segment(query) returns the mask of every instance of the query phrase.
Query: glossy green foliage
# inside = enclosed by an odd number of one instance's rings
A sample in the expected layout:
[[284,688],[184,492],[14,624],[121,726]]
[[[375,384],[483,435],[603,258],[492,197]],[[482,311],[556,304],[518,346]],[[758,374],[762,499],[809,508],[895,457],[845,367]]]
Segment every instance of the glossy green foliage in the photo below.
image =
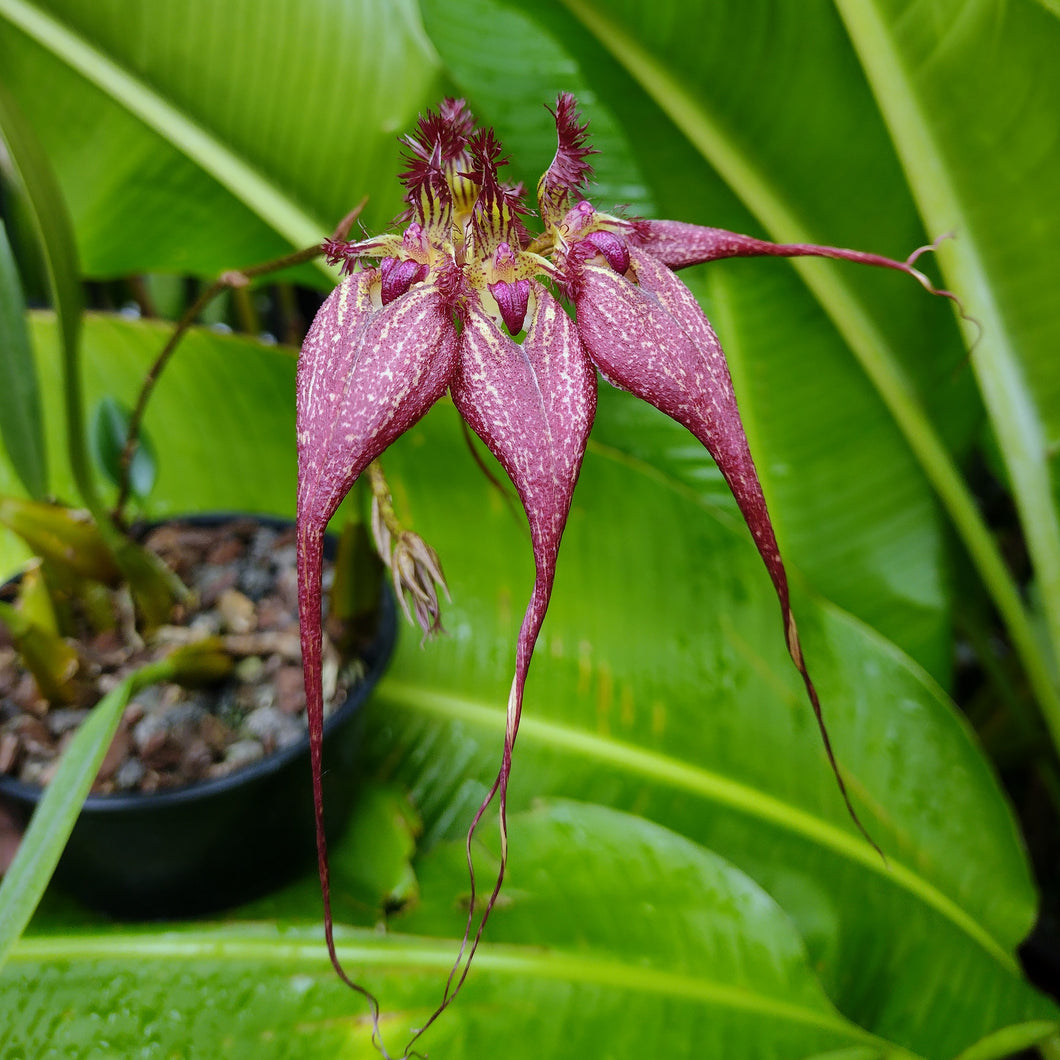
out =
[[25,490],[33,497],[43,497],[47,474],[40,405],[39,387],[25,323],[25,307],[21,285],[5,226],[0,222],[0,349],[4,350],[0,363],[0,433],[10,460]]
[[[947,516],[964,532],[958,462],[990,413],[1009,467],[1027,438],[1045,439],[1030,462],[1054,478],[1022,495],[1049,508],[1055,487],[1055,204],[1059,67],[1040,58],[1060,46],[1057,12],[1032,0],[728,2],[557,0],[255,5],[0,0],[0,70],[55,165],[88,275],[181,269],[206,277],[319,239],[366,193],[369,231],[398,212],[396,136],[446,91],[464,95],[510,150],[519,177],[532,187],[555,147],[547,104],[561,88],[578,93],[595,134],[601,204],[777,237],[857,246],[901,257],[956,225],[938,260],[987,331],[971,360],[951,310],[904,278],[832,263],[722,262],[687,277],[722,338],[795,592],[806,653],[855,803],[889,859],[882,864],[847,819],[785,650],[772,589],[715,467],[684,432],[643,406],[606,389],[561,556],[555,594],[530,679],[512,781],[511,878],[463,995],[421,1044],[434,1056],[922,1057],[1000,1058],[1049,1034],[1057,1011],[1023,980],[1013,953],[1035,918],[1036,898],[1016,828],[989,767],[948,700],[955,595]],[[439,642],[407,637],[366,716],[364,770],[387,785],[333,857],[337,917],[363,929],[396,904],[390,935],[340,928],[345,963],[381,995],[391,1050],[431,1012],[457,948],[466,891],[460,838],[498,764],[515,634],[533,576],[526,533],[469,457],[452,408],[442,405],[386,459],[398,509],[440,553],[454,598]],[[168,931],[96,929],[54,897],[0,979],[0,1050],[154,1055],[371,1056],[365,1008],[331,976],[320,939],[318,885],[311,876],[233,921]],[[195,330],[167,370],[146,419],[161,458],[149,514],[216,508],[290,513],[294,498],[293,352]],[[166,340],[162,325],[90,317],[84,335],[87,398],[134,402],[137,378]],[[1016,415],[977,395],[991,369],[1022,378],[1024,442],[996,429]],[[54,321],[40,316],[31,329],[43,379],[58,365]],[[60,433],[58,396],[44,392],[50,451]],[[405,788],[423,825],[417,834],[392,793]],[[50,488],[69,496],[70,472],[57,460]],[[493,837],[486,821],[480,867],[488,881]],[[17,490],[13,469],[2,463],[0,490]],[[4,542],[5,569],[22,555]]]
[[[833,1009],[813,976],[800,940],[782,911],[743,874],[687,840],[649,823],[599,807],[559,802],[512,820],[512,835],[528,859],[521,895],[499,915],[498,941],[482,952],[478,972],[451,1017],[437,1024],[419,1044],[433,1055],[528,1055],[576,1058],[606,1045],[609,1056],[632,1058],[693,1043],[707,1055],[822,1057],[847,1048],[850,1057],[911,1057],[851,1025]],[[161,936],[104,930],[75,937],[44,935],[26,942],[8,968],[0,1043],[15,1051],[29,1043],[79,1054],[103,1043],[115,1052],[158,1057],[206,1052],[261,1058],[372,1057],[369,1022],[351,1017],[348,992],[335,979],[314,933],[251,923],[235,929],[193,925]],[[373,988],[391,998],[399,1014],[384,1020],[383,1032],[391,1050],[405,1044],[408,1020],[424,1019],[456,940],[431,936],[461,927],[450,900],[464,873],[460,844],[439,850],[426,866],[420,919],[429,934],[383,938],[363,932],[343,932],[339,948],[350,965],[362,967]],[[98,1001],[94,1012],[80,1012],[80,999],[91,984]],[[51,972],[48,965],[60,954],[66,963],[62,976]]]
[[289,5],[279,0],[215,4],[208,0],[131,4],[117,0],[86,6],[77,0],[48,4],[8,0],[1,6],[0,63],[12,84],[47,83],[50,91],[19,99],[60,173],[77,229],[83,264],[90,275],[117,275],[151,269],[173,269],[211,275],[318,241],[365,193],[373,196],[365,221],[374,226],[388,223],[400,205],[392,179],[398,160],[396,136],[411,124],[424,101],[439,95],[438,65],[411,2]]
[[[797,926],[821,986],[848,1021],[924,1056],[947,1058],[997,1028],[1050,1018],[1053,1010],[1022,981],[1011,953],[1033,919],[1034,896],[1015,830],[989,770],[939,689],[889,644],[835,607],[800,593],[800,625],[839,755],[860,812],[889,856],[886,866],[857,834],[845,813],[778,631],[780,621],[756,552],[729,508],[691,490],[660,456],[650,465],[617,440],[635,416],[627,397],[605,390],[598,417],[603,442],[591,444],[564,546],[554,599],[528,689],[528,710],[517,751],[512,798],[517,809],[546,794],[599,802],[648,817],[727,858],[767,890]],[[397,502],[415,513],[416,529],[441,550],[455,600],[446,616],[447,636],[423,649],[408,636],[366,716],[365,769],[408,787],[424,821],[423,850],[461,834],[497,764],[511,652],[532,567],[524,532],[468,454],[453,408],[443,405],[392,451],[388,463]],[[160,441],[209,422],[216,438],[238,432],[244,411],[220,394],[189,423],[182,394],[237,357],[262,394],[256,427],[264,453],[281,448],[289,424],[294,365],[290,353],[207,332],[194,332],[155,408]],[[86,349],[103,341],[126,356],[94,363],[85,387],[123,391],[122,373],[134,379],[160,341],[156,325],[94,317],[86,323]],[[193,460],[168,463],[152,501],[161,508],[186,507],[188,496],[239,481],[243,451],[220,449],[205,467]],[[444,913],[415,912],[412,928],[445,938],[415,992],[416,1005],[429,1006],[440,986],[443,955],[454,956],[459,932],[450,906],[467,885],[451,881]],[[363,835],[355,853],[336,852],[337,907],[364,924]],[[267,915],[311,924],[318,915],[316,881],[311,877],[284,902],[281,897]],[[407,825],[391,820],[368,847],[407,846]],[[269,483],[274,511],[290,504],[293,466]],[[539,856],[524,857],[513,836],[512,892]],[[43,318],[35,326],[36,345],[54,358],[55,329]],[[403,994],[381,982],[389,1007],[401,1008]],[[628,931],[627,916],[618,913],[610,926],[617,940]],[[540,897],[558,919],[565,923],[564,901]],[[142,959],[129,952],[129,975]]]
[[[121,457],[128,437],[130,414],[129,410],[115,401],[112,397],[104,396],[96,405],[92,413],[89,430],[91,449],[97,465],[111,483],[117,486],[121,480]],[[149,436],[141,434],[129,467],[129,480],[131,494],[140,500],[145,499],[153,487],[157,474],[157,456]]]

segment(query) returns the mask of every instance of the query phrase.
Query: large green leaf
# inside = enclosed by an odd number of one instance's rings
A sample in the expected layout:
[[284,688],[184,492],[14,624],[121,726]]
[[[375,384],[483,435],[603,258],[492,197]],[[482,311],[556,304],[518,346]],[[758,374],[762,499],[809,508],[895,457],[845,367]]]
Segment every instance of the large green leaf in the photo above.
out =
[[398,190],[388,183],[397,163],[396,135],[410,125],[418,108],[438,94],[437,66],[412,4],[370,0],[349,4],[302,4],[294,8],[280,0],[232,2],[168,0],[156,3],[2,0],[0,7],[0,63],[5,80],[35,126],[56,167],[75,221],[84,269],[95,276],[168,269],[211,275],[320,241],[364,194],[373,194],[364,219],[374,227],[388,222],[399,206]]
[[[1011,953],[1033,920],[1035,900],[1018,837],[993,777],[944,695],[889,639],[944,677],[948,601],[940,536],[918,461],[950,459],[978,411],[947,310],[900,278],[827,265],[797,273],[781,262],[719,264],[692,281],[731,350],[738,389],[798,593],[796,607],[811,667],[858,807],[889,855],[883,865],[847,821],[784,645],[770,585],[713,467],[683,433],[641,405],[607,392],[578,494],[516,754],[513,805],[552,793],[635,811],[724,856],[768,891],[794,923],[827,996],[852,1024],[932,1058],[999,1056],[1041,1035],[1056,1012],[1024,983]],[[0,2],[0,69],[48,149],[73,208],[79,243],[94,273],[168,267],[211,273],[315,239],[364,192],[372,192],[375,228],[397,209],[395,136],[439,93],[439,63],[410,9],[393,5],[248,5]],[[921,188],[909,186],[873,92],[880,83],[830,4],[476,1],[472,6],[425,3],[425,25],[448,71],[534,178],[551,153],[549,117],[537,107],[562,87],[580,92],[609,157],[599,165],[607,197],[672,216],[780,236],[800,234],[903,254],[923,240]],[[376,968],[386,1010],[415,1009],[402,1026],[424,1017],[452,958],[459,914],[427,913],[464,895],[458,848],[438,843],[460,835],[497,766],[514,637],[532,575],[528,543],[501,500],[474,471],[450,408],[442,407],[388,459],[399,507],[441,552],[455,597],[445,639],[422,650],[408,637],[368,716],[367,767],[409,786],[427,827],[419,869],[430,896],[410,926],[437,939],[387,942],[350,934],[350,956]],[[121,1040],[167,1052],[367,1051],[367,1025],[326,969],[318,942],[265,927],[137,936],[75,933],[26,941],[18,982],[37,999],[29,1055],[97,1036],[88,993],[100,979],[115,978],[101,1004]],[[542,1039],[543,1011],[562,1013],[581,1055],[666,1052],[665,1021],[705,1036],[718,1018],[732,1033],[715,1055],[747,1055],[754,1030],[675,999],[669,978],[648,998],[571,970],[548,979],[541,943],[569,952],[579,920],[545,897],[536,918],[519,910],[583,877],[569,859],[570,830],[513,830],[512,869],[512,919],[501,909],[468,990],[427,1044],[459,1056],[531,1046],[559,1056],[567,1044]],[[290,511],[294,496],[292,355],[203,330],[176,357],[147,416],[162,462],[152,511],[216,507]],[[165,338],[157,326],[95,318],[86,327],[87,393],[130,402],[138,376]],[[609,865],[607,905],[640,896],[622,925],[666,928],[678,840],[658,837],[621,865],[587,842],[598,875]],[[956,64],[986,32],[974,17],[946,38]],[[593,931],[594,954],[634,952],[578,903]],[[53,323],[34,323],[43,379],[55,375]],[[914,437],[932,417],[939,429],[908,448],[888,421],[874,386]],[[983,177],[979,247],[1007,206],[988,190]],[[316,919],[308,878],[295,904],[259,915]],[[805,1055],[827,1046],[799,1041],[761,1055]],[[157,1016],[177,996],[191,1030]],[[859,1039],[834,1013],[835,1051]],[[853,350],[875,375],[867,386],[845,360]],[[1014,2],[1016,25],[1050,12]],[[53,395],[48,395],[48,437],[61,433]],[[890,44],[922,38],[906,20]],[[1005,311],[1026,311],[1014,282]],[[69,494],[68,472],[58,467],[53,486]],[[1005,47],[1027,51],[1005,22]],[[703,939],[704,966],[718,956]]]
[[[883,631],[945,682],[950,664],[941,539],[931,490],[882,402],[852,362],[846,342],[786,264],[764,263],[743,270],[714,266],[712,275],[723,277],[733,297],[713,299],[715,324],[735,363],[739,397],[750,413],[748,425],[783,550],[819,591]],[[555,148],[555,128],[543,106],[563,88],[585,100],[595,146],[599,185],[592,196],[603,206],[628,202],[634,211],[747,229],[758,227],[724,183],[689,149],[682,133],[592,37],[557,2],[505,4],[490,0],[458,5],[427,0],[424,22],[442,57],[482,118],[496,125],[522,177],[532,187]],[[944,312],[912,284],[895,284],[877,274],[863,279],[862,289],[883,306],[881,316],[902,316],[900,349],[955,339]],[[905,225],[908,248],[923,240],[911,202],[900,194],[900,183],[874,224],[820,230],[829,239],[862,240],[862,245],[894,249],[896,224]],[[731,505],[726,487],[705,453],[679,428],[660,425],[651,434],[670,458],[680,459],[690,487],[711,490],[723,505]],[[647,456],[645,439],[635,443]]]
[[[978,108],[995,108],[990,128],[1003,137],[1012,127],[989,87],[971,76],[1000,45],[1015,56],[1040,26],[1042,33],[1019,61],[1011,60],[1014,94],[1028,103],[1033,128],[1049,127],[1056,77],[1030,96],[1024,71],[1043,64],[1036,56],[1060,42],[1060,26],[1025,0],[1004,9],[991,3],[975,4],[975,16],[965,17],[966,5],[934,3],[888,7],[889,19],[873,19],[871,3],[843,4],[848,21],[860,24],[860,55],[853,51],[840,17],[824,0],[798,6],[767,0],[746,4],[562,0],[588,33],[596,37],[681,131],[754,218],[754,224],[774,239],[889,247],[896,258],[907,253],[888,241],[922,242],[911,190],[905,183],[890,135],[872,97],[872,88],[887,98],[891,127],[905,123],[899,146],[921,172],[926,186],[950,196],[950,171],[976,169]],[[1055,739],[1060,742],[1060,699],[1055,662],[1042,647],[1013,579],[946,444],[953,436],[954,410],[975,408],[965,389],[947,384],[968,374],[951,324],[938,304],[920,320],[896,308],[897,285],[886,288],[866,275],[803,259],[794,266],[879,393],[959,532],[1010,634]],[[1043,608],[1055,647],[1060,644],[1060,521],[1050,490],[1044,430],[1027,409],[1012,354],[993,355],[994,343],[979,370],[995,432],[1004,438],[1026,533],[1046,602]],[[1029,135],[1012,148],[1019,158],[1002,160],[974,205],[995,232],[1008,226],[1007,193],[1015,174],[1025,175],[1030,215],[1052,215],[1051,189],[1059,172],[1052,135]],[[933,104],[929,78],[945,79],[935,60],[940,53],[962,70],[971,91],[946,90],[962,100],[925,119]],[[1019,236],[1036,278],[1025,290],[1052,291],[1046,239],[1038,243],[1040,230],[1029,225]],[[989,291],[982,315],[989,331],[1003,344],[1024,325],[994,323]],[[979,264],[957,284],[961,294],[980,303],[984,273]],[[958,186],[942,211],[926,214],[932,226],[969,208]],[[918,154],[919,145],[935,148],[929,131],[945,127],[948,151]],[[1042,334],[1053,334],[1057,313],[1035,307],[1026,320],[1048,319]],[[975,232],[957,232],[971,255],[976,258]],[[911,55],[894,54],[896,42],[907,41]],[[979,333],[969,321],[969,338]]]
[[[725,510],[687,486],[662,456],[653,467],[633,451],[631,400],[605,388],[598,418],[603,442],[592,445],[577,492],[550,614],[531,678],[513,778],[512,805],[526,807],[537,794],[560,794],[641,813],[725,856],[765,887],[796,923],[827,993],[846,1017],[868,1031],[930,1057],[949,1058],[990,1032],[1054,1014],[1020,977],[1011,952],[1033,921],[1034,894],[1012,821],[986,764],[940,691],[890,645],[844,613],[801,593],[795,602],[808,657],[858,809],[889,856],[886,865],[857,834],[844,812],[783,640],[773,592],[744,528]],[[441,406],[387,457],[397,503],[442,556],[455,600],[445,618],[449,635],[423,649],[408,637],[366,717],[368,766],[408,784],[426,823],[425,844],[461,834],[498,763],[517,624],[531,581],[532,562],[524,532],[469,457],[452,407]],[[155,503],[165,510],[228,495],[256,510],[290,510],[294,471],[283,438],[290,437],[293,360],[287,352],[201,330],[192,334],[156,397],[151,427],[163,459]],[[164,336],[157,324],[89,317],[85,330],[88,392],[126,394]],[[33,322],[42,376],[55,364],[55,325],[45,316]],[[147,1005],[131,978],[121,980],[126,1006]],[[513,839],[513,873],[522,871],[518,843]]]
[[[1060,72],[1054,60],[1060,45],[1060,21],[1032,3],[965,3],[935,0],[930,17],[911,17],[911,5],[901,0],[839,0],[838,6],[893,137],[911,187],[927,223],[955,231],[959,238],[946,248],[942,260],[951,283],[964,293],[978,327],[968,323],[969,338],[979,339],[971,357],[1020,512],[1056,668],[1060,668],[1060,459],[1060,320],[1056,292],[1056,248],[1060,235],[1060,217],[1055,208],[1055,188],[1060,180],[1060,143],[1055,133],[1055,116],[1060,105]],[[1060,741],[1060,709],[1049,716],[1055,740]],[[988,84],[975,72],[985,68],[994,72]]]
[[[845,1051],[844,1058],[910,1057],[842,1019],[817,984],[796,931],[778,907],[742,873],[672,832],[600,807],[558,803],[512,821],[512,835],[526,856],[513,901],[497,914],[496,941],[482,949],[476,970],[459,1002],[419,1043],[433,1056],[555,1057],[685,1055],[692,1041],[701,1054],[797,1060]],[[284,1057],[374,1056],[363,1004],[334,977],[317,931],[258,925],[220,927],[198,926],[156,934],[103,931],[44,935],[23,941],[0,984],[0,1045],[7,1055],[44,1055],[50,1050],[77,1055]],[[389,1003],[381,1029],[392,1052],[430,1012],[455,953],[463,918],[451,899],[463,879],[463,853],[459,846],[439,852],[425,871],[423,901],[414,924],[421,937],[342,932],[339,949],[346,963]]]
[[[575,500],[517,750],[512,799],[517,806],[542,793],[591,799],[645,814],[723,854],[765,885],[797,922],[833,1001],[853,1020],[930,1056],[951,1056],[993,1027],[1043,1011],[1020,980],[1011,952],[1034,918],[1034,899],[1015,829],[987,767],[940,691],[895,650],[846,614],[803,595],[796,611],[838,753],[863,818],[888,855],[887,865],[857,836],[842,807],[794,671],[785,656],[774,599],[744,531],[670,475],[614,445],[591,445]],[[464,828],[498,762],[508,674],[517,625],[530,581],[529,548],[491,487],[464,479],[455,416],[444,408],[398,445],[388,461],[398,497],[414,511],[416,528],[440,551],[454,592],[447,638],[423,651],[407,643],[370,713],[371,751],[409,785],[426,821],[428,841]],[[606,437],[629,400],[610,392],[601,395],[600,424]]]

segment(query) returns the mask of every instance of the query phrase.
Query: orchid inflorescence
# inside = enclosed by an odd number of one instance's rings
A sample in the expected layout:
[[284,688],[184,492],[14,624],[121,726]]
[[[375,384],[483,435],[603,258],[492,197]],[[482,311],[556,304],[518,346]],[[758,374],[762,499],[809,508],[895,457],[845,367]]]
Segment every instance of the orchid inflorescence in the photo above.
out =
[[[328,240],[324,250],[346,276],[321,307],[305,339],[298,368],[297,392],[299,589],[302,642],[316,799],[319,860],[329,953],[342,978],[332,938],[320,789],[322,715],[320,675],[321,565],[324,528],[359,475],[445,393],[511,477],[528,519],[537,575],[518,639],[500,770],[467,835],[469,868],[472,836],[487,807],[499,796],[501,856],[497,881],[474,938],[470,939],[475,911],[473,870],[467,932],[436,1017],[460,987],[502,883],[507,857],[506,798],[527,673],[552,590],[558,550],[595,413],[598,372],[611,384],[644,399],[686,427],[709,450],[734,494],[779,597],[788,650],[805,684],[833,771],[850,814],[862,832],[831,749],[819,701],[802,656],[784,568],[734,396],[724,352],[700,305],[672,270],[716,259],[751,256],[819,256],[896,269],[914,277],[933,293],[942,294],[908,262],[823,245],[777,244],[727,231],[677,222],[634,219],[601,211],[582,197],[592,173],[586,123],[581,122],[573,96],[564,93],[555,104],[558,150],[536,188],[540,233],[530,234],[523,188],[500,179],[506,160],[492,130],[477,128],[463,100],[446,100],[405,139],[407,168],[401,175],[408,205],[402,231],[353,242]],[[445,583],[432,552],[397,556],[413,585]],[[437,623],[436,600],[411,593],[424,633]]]

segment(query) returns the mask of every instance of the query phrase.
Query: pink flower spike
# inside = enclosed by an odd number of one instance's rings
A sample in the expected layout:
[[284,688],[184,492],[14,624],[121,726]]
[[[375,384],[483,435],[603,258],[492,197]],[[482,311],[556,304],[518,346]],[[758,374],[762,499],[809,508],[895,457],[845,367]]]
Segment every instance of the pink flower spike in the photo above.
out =
[[692,294],[664,264],[643,250],[630,250],[638,285],[606,267],[586,265],[575,283],[578,329],[586,351],[605,377],[615,385],[644,399],[689,429],[711,453],[731,489],[775,587],[780,604],[789,653],[804,682],[822,737],[825,750],[848,810],[858,828],[879,852],[852,806],[826,730],[818,696],[806,667],[790,602],[786,573],[737,406],[725,356],[717,337]]
[[[510,689],[502,763],[498,776],[473,821],[467,837],[467,854],[472,886],[467,931],[441,1005],[427,1025],[450,1003],[462,984],[502,884],[507,856],[506,798],[514,744],[519,727],[525,681],[552,590],[559,547],[596,409],[596,375],[581,345],[574,324],[548,292],[536,281],[532,286],[536,305],[528,334],[521,346],[502,333],[483,310],[472,307],[464,326],[457,368],[451,389],[456,408],[502,464],[517,490],[528,517],[536,568],[535,583],[519,634],[514,678]],[[460,965],[470,935],[475,908],[471,844],[476,827],[498,791],[500,798],[501,863],[496,882],[461,971]]]
[[327,523],[364,468],[425,413],[445,391],[455,363],[457,336],[444,298],[434,285],[421,284],[381,309],[376,307],[380,282],[378,269],[355,273],[336,288],[321,307],[305,339],[299,359],[296,382],[298,466],[297,532],[299,611],[313,781],[318,860],[324,906],[326,940],[332,963],[342,979],[369,1000],[377,1017],[375,999],[345,975],[337,956],[333,939],[321,781],[321,760],[323,731],[321,583],[323,540]]

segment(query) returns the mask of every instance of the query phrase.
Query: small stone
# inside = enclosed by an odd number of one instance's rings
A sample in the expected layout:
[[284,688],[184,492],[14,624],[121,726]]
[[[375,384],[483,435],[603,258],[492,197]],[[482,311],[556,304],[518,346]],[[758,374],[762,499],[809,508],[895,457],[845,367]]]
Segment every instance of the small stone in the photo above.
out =
[[256,738],[270,752],[287,746],[298,741],[304,734],[305,730],[299,722],[285,714],[275,707],[262,707],[251,714],[245,722],[244,729],[248,734]]
[[136,745],[145,754],[149,747],[153,752],[162,745],[162,737],[172,736],[175,742],[183,743],[196,732],[202,719],[207,713],[206,708],[198,700],[190,699],[167,707],[163,705],[148,713],[133,728],[133,738]]
[[132,740],[129,730],[123,723],[119,727],[101,763],[96,779],[97,783],[111,780],[129,755],[132,748]]
[[256,612],[252,600],[242,593],[234,589],[229,589],[222,593],[218,600],[217,604],[229,632],[238,634],[251,632],[256,626]]
[[195,583],[202,605],[208,608],[214,607],[222,593],[237,586],[238,574],[234,568],[206,568]]
[[300,667],[290,666],[284,666],[273,676],[273,686],[276,690],[277,708],[287,716],[297,716],[306,709],[306,698],[302,671]]
[[297,556],[296,555],[296,547],[294,543],[282,546],[275,545],[271,554],[271,560],[274,567],[277,571],[287,569],[293,570],[296,569]]
[[138,707],[144,715],[154,711],[159,708],[163,700],[164,691],[161,685],[151,685],[138,692],[129,707]]
[[24,783],[41,787],[45,787],[51,779],[58,767],[58,760],[42,760],[38,758],[27,758],[22,767],[18,778]]
[[61,736],[68,731],[76,729],[87,717],[91,711],[86,709],[64,708],[58,708],[49,712],[46,719],[47,726],[52,734],[57,737]]
[[[2,646],[0,650],[0,688],[8,689],[14,687],[19,678],[21,669],[17,652],[13,646]],[[0,630],[7,629],[0,623]]]
[[21,749],[21,743],[17,735],[12,732],[6,732],[0,738],[0,774],[12,774],[16,771]]
[[212,714],[207,714],[201,721],[199,729],[200,737],[210,749],[214,756],[221,756],[232,737],[232,731],[219,718]]
[[245,543],[236,536],[228,536],[219,541],[211,547],[206,556],[206,564],[213,566],[226,566],[231,564],[242,557],[245,551]]
[[251,711],[257,711],[276,708],[276,691],[271,681],[259,684],[248,686],[251,703]]
[[85,644],[85,655],[101,667],[116,667],[121,665],[128,655],[128,648],[123,642],[120,632],[116,629],[109,629],[97,633]]
[[26,672],[20,678],[11,693],[11,698],[24,712],[41,718],[47,713],[49,704],[40,694],[35,680],[30,673]]
[[122,722],[126,727],[131,729],[134,726],[141,720],[145,713],[143,705],[137,700],[134,700],[126,706],[123,716]]
[[163,786],[161,775],[155,770],[142,767],[144,770],[139,783],[139,790],[145,793],[150,793],[158,790]]
[[187,745],[180,760],[180,767],[186,781],[195,781],[204,777],[214,761],[214,756],[206,741],[201,738],[197,738]]
[[266,666],[260,656],[251,655],[241,659],[234,669],[234,674],[239,681],[249,684],[254,683],[260,680]]
[[182,754],[181,744],[167,731],[155,731],[140,747],[140,758],[148,768],[159,771],[170,769],[179,764]]
[[213,777],[226,776],[263,758],[265,753],[261,743],[252,739],[242,739],[232,744],[228,749],[223,761],[214,764],[208,771],[209,776]]
[[0,877],[5,874],[14,860],[19,847],[23,831],[20,821],[6,806],[0,803]]
[[247,565],[240,571],[237,584],[240,590],[253,601],[259,599],[272,589],[274,581],[272,572],[257,565]]
[[284,631],[292,628],[297,621],[296,611],[290,607],[276,595],[270,594],[262,599],[258,605],[258,628],[267,631]]
[[249,558],[254,562],[267,561],[274,548],[279,535],[277,531],[269,527],[258,525],[252,528],[251,532],[253,536],[249,551]]
[[142,762],[137,758],[131,757],[122,762],[113,777],[113,784],[116,790],[129,791],[139,788],[144,778],[146,770]]
[[275,590],[276,594],[282,602],[292,613],[297,614],[298,600],[298,584],[296,571],[286,569],[279,572],[275,578]]
[[22,746],[28,754],[46,758],[53,757],[55,750],[55,741],[46,724],[39,719],[29,715],[24,715],[15,722],[15,729],[18,735]]
[[211,610],[195,616],[188,625],[188,629],[198,638],[220,635],[224,627],[224,619],[218,610]]

